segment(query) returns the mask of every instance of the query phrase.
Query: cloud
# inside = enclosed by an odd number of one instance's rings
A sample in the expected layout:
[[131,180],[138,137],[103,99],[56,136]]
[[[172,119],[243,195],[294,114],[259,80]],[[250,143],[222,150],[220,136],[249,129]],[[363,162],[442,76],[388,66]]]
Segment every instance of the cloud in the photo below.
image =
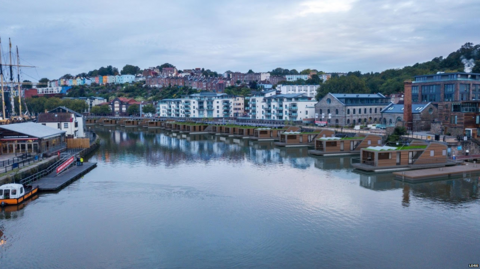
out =
[[2,1],[2,15],[0,19],[0,30],[4,51],[9,36],[20,49],[22,62],[38,66],[36,70],[24,70],[25,74],[38,79],[42,77],[56,78],[66,73],[76,74],[111,64],[121,69],[126,64],[133,64],[144,68],[170,62],[180,68],[204,67],[221,72],[228,70],[246,71],[250,69],[257,71],[267,71],[277,67],[301,69],[310,68],[327,71],[378,71],[410,65],[452,52],[466,42],[480,43],[478,35],[473,29],[479,29],[480,21],[474,18],[480,13],[480,7],[475,0],[450,1],[438,0],[434,4],[429,1],[368,0],[359,1],[351,0],[326,1],[260,0],[202,1],[187,0],[171,1],[124,1],[113,4],[106,0],[65,1],[55,0],[34,1],[19,0],[15,1]]

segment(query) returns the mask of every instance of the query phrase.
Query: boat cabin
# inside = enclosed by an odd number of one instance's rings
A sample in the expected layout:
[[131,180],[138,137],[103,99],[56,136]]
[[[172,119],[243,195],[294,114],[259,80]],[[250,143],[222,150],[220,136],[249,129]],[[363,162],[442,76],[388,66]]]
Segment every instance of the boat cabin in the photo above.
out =
[[0,186],[0,199],[15,199],[20,198],[25,194],[25,190],[22,184],[17,184],[11,183],[13,184],[7,184]]

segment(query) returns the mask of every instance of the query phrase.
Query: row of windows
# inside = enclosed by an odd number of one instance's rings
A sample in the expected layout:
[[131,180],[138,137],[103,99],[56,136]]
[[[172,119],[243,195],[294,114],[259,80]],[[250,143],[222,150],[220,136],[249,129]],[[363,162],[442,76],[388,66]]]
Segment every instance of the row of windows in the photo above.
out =
[[[378,108],[369,108],[367,111],[367,108],[364,108],[363,113],[366,114],[369,110],[369,113],[378,113]],[[362,109],[360,108],[358,109],[352,109],[352,113],[355,114],[358,112],[358,114],[362,114]],[[337,109],[335,109],[335,114],[337,115],[339,114],[339,110]],[[351,111],[350,109],[347,109],[347,115],[350,115]],[[327,114],[331,114],[331,110],[329,109],[327,109]],[[323,109],[320,109],[319,112],[321,114],[323,114]]]

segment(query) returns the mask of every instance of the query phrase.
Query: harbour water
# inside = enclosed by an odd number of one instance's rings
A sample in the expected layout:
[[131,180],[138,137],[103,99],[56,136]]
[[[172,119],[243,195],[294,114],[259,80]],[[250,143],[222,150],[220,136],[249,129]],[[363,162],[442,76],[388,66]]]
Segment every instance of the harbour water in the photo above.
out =
[[127,130],[113,127],[95,129],[102,140],[101,147],[89,159],[98,162],[98,167],[58,193],[42,194],[21,208],[0,212],[0,268],[467,268],[468,264],[480,262],[480,227],[479,176],[411,185],[394,180],[392,174],[360,174],[351,170],[352,157],[308,157],[307,149],[277,148],[270,142],[254,142],[240,139],[202,135],[191,136],[135,129]]

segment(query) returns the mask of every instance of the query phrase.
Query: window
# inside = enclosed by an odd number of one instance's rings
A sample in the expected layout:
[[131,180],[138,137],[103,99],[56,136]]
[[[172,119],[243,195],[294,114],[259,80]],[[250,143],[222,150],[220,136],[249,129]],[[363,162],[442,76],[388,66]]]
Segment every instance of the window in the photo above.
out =
[[322,113],[322,109],[320,109],[319,112],[320,116]]
[[340,114],[339,113],[339,111],[340,110],[336,109],[336,115]]
[[[455,92],[454,84],[445,84],[444,87],[444,101],[454,101],[454,90]],[[448,107],[447,108],[448,110]]]
[[64,123],[64,129],[68,128],[68,123]]
[[57,126],[58,129],[61,129],[61,123],[58,123]]
[[349,116],[350,112],[350,109],[347,109],[347,113]]
[[377,108],[375,108],[375,113],[377,113]]
[[380,160],[391,159],[391,153],[378,153],[378,159]]
[[[418,86],[412,86],[412,102],[418,102],[419,98],[419,91]],[[417,79],[418,81],[418,78]]]
[[364,114],[367,114],[367,110],[368,109],[364,108]]
[[426,86],[422,86],[422,102],[439,102],[441,93],[440,90],[440,85],[424,85]]
[[430,152],[430,156],[433,157],[434,155],[434,150],[431,150]]
[[372,113],[372,108],[370,108],[369,112]]
[[470,85],[468,84],[460,84],[460,100],[462,101],[466,101],[470,100]]
[[361,108],[358,109],[358,114],[361,114]]
[[428,110],[429,114],[433,114],[433,108],[429,108],[429,112]]
[[12,195],[16,195],[17,192],[16,189],[13,189],[11,192]]
[[326,102],[327,100],[327,104],[331,104],[331,99],[329,98],[327,98]]
[[330,114],[330,109],[328,109],[327,112],[327,114]]

